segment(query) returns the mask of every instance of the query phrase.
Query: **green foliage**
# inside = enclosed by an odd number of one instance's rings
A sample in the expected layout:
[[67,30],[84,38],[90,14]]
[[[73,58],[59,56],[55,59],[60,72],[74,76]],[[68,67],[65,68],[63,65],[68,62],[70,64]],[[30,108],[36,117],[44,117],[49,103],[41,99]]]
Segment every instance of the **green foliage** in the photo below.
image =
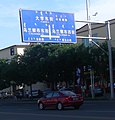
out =
[[[108,74],[107,72],[108,62],[108,58],[107,54],[103,53],[100,49],[93,46],[92,48],[90,47],[85,47],[84,45],[70,44],[52,44],[46,43],[48,44],[39,44],[31,46],[28,46],[25,50],[24,55],[20,55],[16,56],[9,62],[6,60],[0,60],[0,86],[3,86],[3,80],[5,80],[8,86],[12,80],[14,83],[19,84],[25,83],[26,84],[31,85],[32,83],[36,83],[37,81],[48,82],[67,81],[71,82],[74,81],[76,67],[83,69],[83,66],[86,66],[91,65],[96,72],[95,75],[99,76],[101,74]],[[108,51],[107,43],[105,43],[100,46],[107,51]],[[115,61],[115,50],[113,47],[112,51],[113,55],[113,61]],[[113,62],[113,66],[115,67],[115,65]]]

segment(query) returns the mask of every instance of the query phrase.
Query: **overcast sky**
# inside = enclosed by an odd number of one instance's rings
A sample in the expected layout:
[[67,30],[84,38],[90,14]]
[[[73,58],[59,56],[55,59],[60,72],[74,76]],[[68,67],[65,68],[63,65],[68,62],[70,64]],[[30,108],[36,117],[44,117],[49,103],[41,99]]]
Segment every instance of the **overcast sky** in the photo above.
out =
[[[14,45],[24,44],[21,40],[20,26],[19,15],[19,9],[36,10],[50,11],[59,12],[65,12],[74,13],[75,15],[75,20],[87,20],[86,4],[86,0],[2,0],[0,3],[0,49]],[[90,5],[89,14],[92,21],[105,21],[110,20],[115,18],[115,0],[88,0],[89,3],[90,1]],[[80,23],[76,23],[76,29],[80,27],[81,25]],[[92,16],[97,12],[98,13],[96,16]]]

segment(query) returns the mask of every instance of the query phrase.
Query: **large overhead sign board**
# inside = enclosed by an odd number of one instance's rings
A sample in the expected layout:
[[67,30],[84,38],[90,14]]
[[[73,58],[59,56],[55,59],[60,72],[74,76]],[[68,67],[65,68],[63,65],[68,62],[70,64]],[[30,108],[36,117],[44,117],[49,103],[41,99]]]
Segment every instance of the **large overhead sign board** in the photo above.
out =
[[47,11],[28,10],[21,10],[21,9],[19,10],[20,16],[21,32],[22,38],[22,42],[43,42],[60,43],[76,43],[76,34],[75,27],[74,14],[70,13],[53,12]]

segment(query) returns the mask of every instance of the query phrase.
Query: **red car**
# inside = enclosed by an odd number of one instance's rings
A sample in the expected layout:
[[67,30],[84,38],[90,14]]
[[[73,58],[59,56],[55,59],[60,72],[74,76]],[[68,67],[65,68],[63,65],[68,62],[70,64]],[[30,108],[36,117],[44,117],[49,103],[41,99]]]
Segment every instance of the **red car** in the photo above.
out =
[[41,110],[46,108],[47,107],[55,107],[59,110],[61,110],[65,107],[67,107],[71,106],[75,108],[75,109],[79,109],[79,108],[83,103],[84,100],[83,97],[78,95],[71,91],[53,91],[47,95],[46,96],[39,99],[37,103],[39,108],[41,109]]

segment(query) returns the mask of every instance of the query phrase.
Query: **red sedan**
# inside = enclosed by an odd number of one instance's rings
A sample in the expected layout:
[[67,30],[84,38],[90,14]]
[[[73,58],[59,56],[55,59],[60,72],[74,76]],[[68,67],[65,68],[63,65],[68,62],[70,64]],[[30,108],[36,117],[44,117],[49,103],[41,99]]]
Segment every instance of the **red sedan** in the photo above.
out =
[[50,93],[44,97],[40,98],[37,103],[39,107],[41,110],[46,108],[47,107],[53,107],[53,106],[57,108],[58,110],[62,110],[64,107],[68,107],[71,106],[75,108],[75,109],[79,109],[79,108],[83,103],[83,97],[80,96],[71,91],[54,91]]

